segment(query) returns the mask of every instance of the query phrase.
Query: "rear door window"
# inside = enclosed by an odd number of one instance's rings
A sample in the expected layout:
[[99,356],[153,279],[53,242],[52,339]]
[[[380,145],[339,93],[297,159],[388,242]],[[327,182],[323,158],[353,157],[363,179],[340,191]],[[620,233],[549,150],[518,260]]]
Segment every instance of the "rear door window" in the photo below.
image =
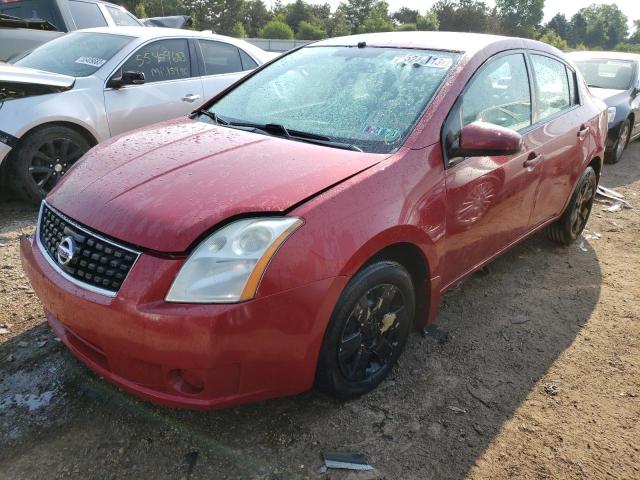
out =
[[221,42],[205,40],[198,40],[201,49],[204,65],[205,75],[214,75],[238,72],[243,70],[240,56],[240,52],[238,48],[229,44]]
[[123,64],[123,71],[135,71],[145,73],[145,83],[183,79],[191,77],[191,64],[188,45],[186,39],[166,39],[150,43],[140,48]]
[[142,24],[131,14],[123,9],[107,5],[106,6],[107,10],[113,21],[117,26],[139,26]]
[[256,68],[257,68],[258,64],[245,52],[241,49],[239,49],[242,65],[243,70],[250,70]]
[[571,107],[574,103],[571,98],[571,94],[567,72],[564,63],[542,55],[532,54],[531,59],[537,86],[537,92],[538,120],[543,121]]
[[102,13],[98,5],[94,3],[90,3],[77,0],[69,0],[68,5],[77,28],[78,29],[106,26],[107,22]]

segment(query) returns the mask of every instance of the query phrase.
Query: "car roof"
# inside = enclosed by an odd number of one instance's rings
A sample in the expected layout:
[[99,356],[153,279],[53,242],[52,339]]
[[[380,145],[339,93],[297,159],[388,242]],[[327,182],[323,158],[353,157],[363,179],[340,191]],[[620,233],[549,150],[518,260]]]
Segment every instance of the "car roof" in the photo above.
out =
[[180,36],[183,37],[195,37],[215,39],[229,43],[240,44],[247,43],[240,39],[221,35],[217,35],[206,31],[196,31],[184,29],[178,29],[159,27],[137,26],[113,26],[109,27],[99,27],[77,30],[83,32],[90,32],[129,36],[144,39],[149,39]]
[[184,29],[178,29],[159,27],[137,26],[114,26],[110,27],[99,27],[77,30],[77,32],[89,32],[118,35],[124,35],[146,40],[169,37],[189,37],[216,40],[234,45],[258,57],[263,61],[268,60],[264,58],[265,51],[241,39],[232,37],[214,34],[209,31],[196,31]]
[[567,53],[573,60],[580,59],[603,59],[626,60],[631,60],[636,61],[640,60],[640,55],[632,53],[626,52],[598,51],[575,51]]
[[526,39],[485,34],[457,32],[423,31],[410,31],[406,32],[389,32],[355,35],[328,39],[311,44],[315,46],[355,46],[361,42],[366,42],[367,46],[402,48],[418,48],[462,52],[472,54],[492,44],[503,43],[506,49],[511,48],[529,48],[560,53],[556,49],[538,41]]

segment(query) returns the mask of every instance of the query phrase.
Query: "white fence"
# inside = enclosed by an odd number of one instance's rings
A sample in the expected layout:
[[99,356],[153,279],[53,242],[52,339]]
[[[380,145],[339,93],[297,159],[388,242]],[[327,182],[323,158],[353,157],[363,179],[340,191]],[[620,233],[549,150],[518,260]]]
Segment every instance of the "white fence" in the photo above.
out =
[[307,40],[286,40],[274,39],[252,38],[245,38],[246,41],[267,51],[274,52],[285,52],[294,48],[311,43],[311,41]]

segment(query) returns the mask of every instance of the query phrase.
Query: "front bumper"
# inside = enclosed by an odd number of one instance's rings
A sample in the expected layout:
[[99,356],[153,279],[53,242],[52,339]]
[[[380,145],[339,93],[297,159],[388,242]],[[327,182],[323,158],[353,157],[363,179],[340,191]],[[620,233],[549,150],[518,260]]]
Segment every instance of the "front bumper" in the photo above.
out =
[[36,242],[28,236],[21,240],[21,257],[24,270],[44,307],[47,318],[55,333],[75,355],[97,373],[125,390],[152,401],[169,406],[202,409],[218,408],[302,392],[310,388],[314,382],[316,363],[326,326],[336,301],[348,279],[344,277],[327,278],[304,286],[239,304],[217,305],[169,304],[163,299],[182,261],[142,254],[114,299],[75,286],[61,276],[48,264]]

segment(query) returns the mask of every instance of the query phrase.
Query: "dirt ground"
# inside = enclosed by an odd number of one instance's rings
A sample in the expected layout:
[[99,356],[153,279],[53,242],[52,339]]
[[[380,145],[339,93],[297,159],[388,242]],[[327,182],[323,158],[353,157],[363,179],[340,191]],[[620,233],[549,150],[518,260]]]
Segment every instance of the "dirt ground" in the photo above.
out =
[[[602,183],[623,193],[635,208],[610,214],[597,204],[582,240],[568,248],[557,247],[539,234],[523,243],[447,295],[437,325],[449,335],[445,342],[413,335],[396,371],[373,394],[343,404],[315,392],[216,412],[179,411],[158,407],[125,394],[88,371],[56,341],[44,320],[40,306],[21,271],[18,250],[18,235],[33,232],[36,209],[16,202],[0,202],[0,479],[76,478],[81,479],[286,479],[290,478],[385,479],[640,478],[640,144],[633,145],[621,164],[606,167]],[[361,451],[376,469],[367,473],[339,472],[319,473],[321,451]]]

